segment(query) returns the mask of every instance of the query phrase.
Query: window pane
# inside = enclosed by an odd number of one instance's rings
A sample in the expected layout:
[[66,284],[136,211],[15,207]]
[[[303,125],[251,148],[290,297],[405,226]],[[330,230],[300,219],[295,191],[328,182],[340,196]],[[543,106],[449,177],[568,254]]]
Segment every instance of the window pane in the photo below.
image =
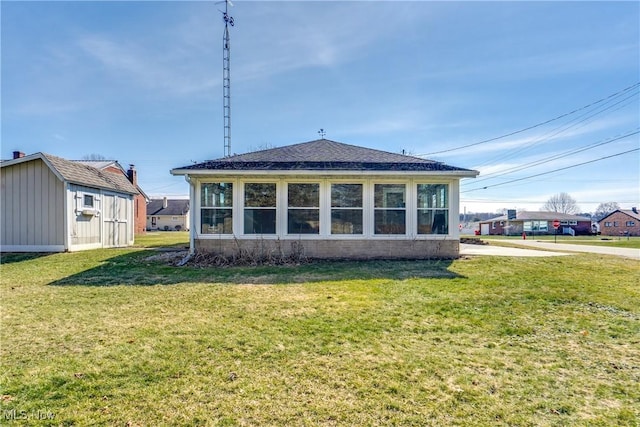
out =
[[276,183],[247,183],[245,186],[245,194],[244,198],[246,207],[276,207]]
[[319,184],[288,184],[288,207],[319,207]]
[[290,209],[288,212],[288,234],[319,234],[319,209]]
[[448,208],[448,184],[420,184],[417,186],[418,196],[418,208]]
[[83,206],[86,207],[94,207],[94,199],[93,195],[84,195],[83,198]]
[[201,209],[201,233],[206,234],[233,234],[232,223],[232,209]]
[[276,209],[245,209],[244,214],[244,234],[275,234],[276,230]]
[[374,198],[375,208],[405,208],[405,184],[375,184],[374,189]]
[[232,191],[233,183],[207,183],[201,185],[201,207],[232,207]]
[[331,216],[331,234],[363,234],[363,216],[362,209],[333,209]]
[[448,210],[418,210],[418,234],[448,234],[448,225],[447,218]]
[[376,210],[374,215],[375,227],[375,234],[405,234],[405,210]]
[[332,184],[331,189],[331,207],[362,207],[363,201],[363,193],[362,184]]

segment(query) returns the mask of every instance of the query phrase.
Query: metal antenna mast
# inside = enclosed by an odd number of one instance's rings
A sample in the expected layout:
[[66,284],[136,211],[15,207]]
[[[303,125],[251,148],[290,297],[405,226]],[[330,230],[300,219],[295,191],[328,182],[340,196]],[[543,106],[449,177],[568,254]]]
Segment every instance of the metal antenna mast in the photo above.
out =
[[229,0],[225,0],[225,10],[223,16],[225,24],[223,40],[223,103],[224,125],[224,152],[225,156],[231,156],[231,103],[230,80],[230,46],[229,25],[234,27],[234,19],[228,13],[228,5],[234,6]]

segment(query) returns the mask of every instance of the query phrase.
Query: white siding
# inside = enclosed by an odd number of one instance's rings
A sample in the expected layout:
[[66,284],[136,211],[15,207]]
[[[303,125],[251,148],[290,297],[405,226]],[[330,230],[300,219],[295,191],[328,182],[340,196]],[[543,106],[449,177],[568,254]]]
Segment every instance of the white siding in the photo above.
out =
[[[69,226],[70,240],[70,245],[75,247],[85,245],[99,246],[101,242],[101,233],[100,190],[76,185],[70,185],[68,196],[70,222]],[[93,198],[94,207],[84,207],[84,196],[89,196]]]

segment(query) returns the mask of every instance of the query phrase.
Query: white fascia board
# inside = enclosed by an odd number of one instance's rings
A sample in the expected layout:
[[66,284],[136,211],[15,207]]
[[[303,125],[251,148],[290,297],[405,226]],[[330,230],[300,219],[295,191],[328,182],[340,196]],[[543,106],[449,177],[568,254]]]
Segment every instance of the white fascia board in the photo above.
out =
[[357,177],[374,176],[415,177],[436,176],[464,178],[475,178],[480,173],[474,170],[466,171],[370,171],[336,170],[323,171],[313,170],[212,170],[204,170],[172,169],[171,174],[176,176],[183,175],[188,175],[192,178],[200,178],[210,176],[271,176],[315,176],[319,177],[334,176],[353,176]]

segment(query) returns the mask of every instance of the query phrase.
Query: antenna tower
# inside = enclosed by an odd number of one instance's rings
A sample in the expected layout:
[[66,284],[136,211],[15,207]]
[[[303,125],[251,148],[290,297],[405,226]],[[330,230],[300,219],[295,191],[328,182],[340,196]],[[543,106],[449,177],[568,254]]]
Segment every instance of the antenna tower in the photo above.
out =
[[234,27],[234,19],[228,13],[228,5],[234,6],[233,5],[230,0],[224,0],[225,6],[225,10],[223,14],[223,18],[225,25],[223,39],[223,103],[224,125],[224,153],[226,157],[231,156],[231,103],[230,80],[230,46],[229,25]]

